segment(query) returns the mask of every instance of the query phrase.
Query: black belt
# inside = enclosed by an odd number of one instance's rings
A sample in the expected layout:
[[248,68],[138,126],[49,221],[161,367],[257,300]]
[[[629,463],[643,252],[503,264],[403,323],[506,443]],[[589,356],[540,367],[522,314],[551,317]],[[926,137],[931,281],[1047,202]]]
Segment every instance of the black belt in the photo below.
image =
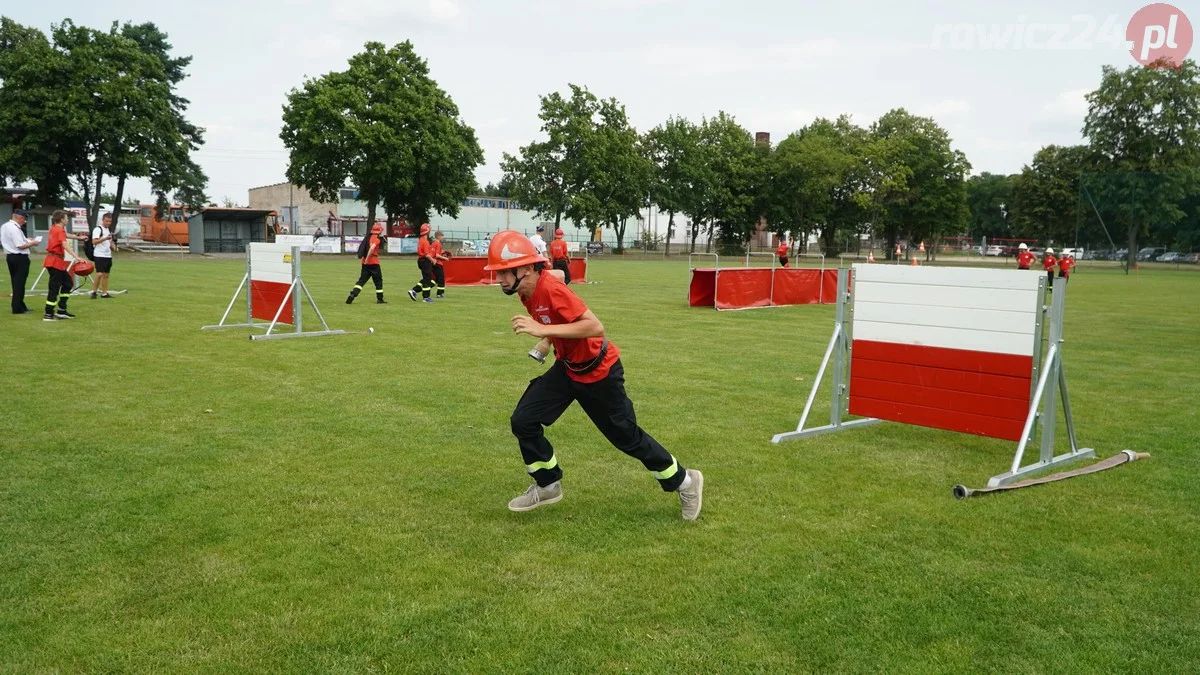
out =
[[583,375],[592,372],[601,365],[606,355],[609,344],[606,338],[604,338],[598,355],[592,359],[585,363],[581,364],[574,363],[564,359],[558,358],[557,360],[562,363],[572,373],[579,375]]

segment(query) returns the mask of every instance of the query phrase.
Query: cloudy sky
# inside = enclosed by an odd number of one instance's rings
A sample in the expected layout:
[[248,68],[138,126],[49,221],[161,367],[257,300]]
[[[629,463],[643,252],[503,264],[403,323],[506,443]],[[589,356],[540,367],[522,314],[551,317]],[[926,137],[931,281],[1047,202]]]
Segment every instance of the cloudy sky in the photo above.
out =
[[[169,34],[177,53],[195,57],[181,92],[192,101],[190,118],[207,129],[206,144],[197,157],[211,179],[209,195],[245,203],[249,187],[282,182],[287,157],[278,136],[285,93],[309,77],[344,68],[348,58],[370,39],[392,44],[409,38],[479,137],[487,162],[476,173],[481,184],[498,179],[500,155],[527,143],[538,135],[538,96],[576,83],[624,103],[634,126],[643,131],[676,114],[696,121],[724,109],[751,132],[768,131],[775,142],[817,117],[848,113],[864,127],[894,106],[935,117],[967,156],[975,172],[1017,172],[1045,143],[1078,143],[1086,104],[1082,96],[1098,84],[1102,65],[1133,65],[1124,43],[1126,24],[1142,3],[1101,0],[906,2],[852,0],[834,3],[788,0],[341,0],[337,2],[257,0],[208,0],[202,3],[61,0],[57,2],[6,4],[4,15],[44,30],[64,18],[100,29],[115,21],[153,21]],[[149,188],[136,182],[132,195],[148,200]]]

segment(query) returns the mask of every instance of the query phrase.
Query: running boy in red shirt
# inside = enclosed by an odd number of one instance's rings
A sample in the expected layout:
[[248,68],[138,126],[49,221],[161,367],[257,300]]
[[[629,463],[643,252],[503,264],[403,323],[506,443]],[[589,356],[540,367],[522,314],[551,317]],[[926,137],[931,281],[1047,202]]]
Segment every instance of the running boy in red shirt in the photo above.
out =
[[779,259],[781,267],[785,268],[789,267],[789,261],[788,257],[789,247],[787,240],[782,240],[777,248],[775,252]]
[[1052,248],[1047,248],[1042,261],[1043,263],[1044,270],[1047,274],[1047,288],[1052,289],[1054,278],[1054,271],[1057,264],[1057,259],[1054,257]]
[[1059,272],[1059,278],[1064,279],[1064,284],[1069,282],[1070,273],[1075,264],[1073,257],[1069,255],[1065,255],[1058,260]]
[[1017,256],[1017,261],[1019,270],[1030,270],[1032,264],[1036,258],[1028,249],[1028,246],[1024,243],[1020,243],[1018,247],[1019,248],[1019,252]]
[[532,242],[519,232],[511,230],[498,232],[489,245],[487,270],[494,271],[505,295],[518,294],[529,314],[512,317],[513,332],[551,340],[557,359],[552,367],[529,384],[510,419],[512,432],[517,438],[526,468],[535,482],[521,495],[509,502],[509,510],[523,512],[562,500],[561,470],[553,447],[544,435],[544,427],[553,424],[576,400],[608,441],[623,452],[641,461],[657,480],[664,491],[678,492],[684,520],[696,520],[702,507],[703,476],[698,470],[685,468],[652,437],[638,426],[633,405],[626,393],[619,349],[605,337],[604,328],[593,312],[561,281],[555,271],[546,270],[547,259],[538,254]]
[[564,283],[569,285],[571,279],[569,266],[570,260],[569,247],[564,240],[564,231],[561,229],[556,229],[555,234],[555,238],[549,245],[549,251],[553,268],[562,272],[564,276]]

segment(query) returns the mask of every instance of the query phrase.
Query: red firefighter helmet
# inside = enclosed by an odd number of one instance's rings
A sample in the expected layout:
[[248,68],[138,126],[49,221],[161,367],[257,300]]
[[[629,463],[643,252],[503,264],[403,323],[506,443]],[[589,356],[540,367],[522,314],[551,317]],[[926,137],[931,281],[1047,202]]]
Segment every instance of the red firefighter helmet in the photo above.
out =
[[538,254],[532,242],[523,234],[514,230],[505,230],[498,233],[491,239],[488,252],[488,263],[484,269],[490,271],[513,269],[542,262],[549,262],[546,258]]
[[431,230],[430,224],[426,223],[420,226],[419,232],[420,236],[425,236],[429,234]]
[[371,229],[371,234],[382,234],[384,230],[383,225],[379,223],[375,223]]
[[563,238],[565,235],[564,231],[560,228],[561,229],[556,229],[554,234],[556,238]]

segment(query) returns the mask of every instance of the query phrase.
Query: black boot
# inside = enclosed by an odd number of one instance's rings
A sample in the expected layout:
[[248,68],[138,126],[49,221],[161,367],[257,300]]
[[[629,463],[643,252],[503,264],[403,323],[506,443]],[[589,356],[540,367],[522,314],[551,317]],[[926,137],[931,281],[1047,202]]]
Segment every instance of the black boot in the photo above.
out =
[[377,296],[377,304],[387,304],[382,293],[378,293]]
[[352,304],[352,303],[359,293],[359,289],[356,288],[351,291],[346,300],[346,304]]

